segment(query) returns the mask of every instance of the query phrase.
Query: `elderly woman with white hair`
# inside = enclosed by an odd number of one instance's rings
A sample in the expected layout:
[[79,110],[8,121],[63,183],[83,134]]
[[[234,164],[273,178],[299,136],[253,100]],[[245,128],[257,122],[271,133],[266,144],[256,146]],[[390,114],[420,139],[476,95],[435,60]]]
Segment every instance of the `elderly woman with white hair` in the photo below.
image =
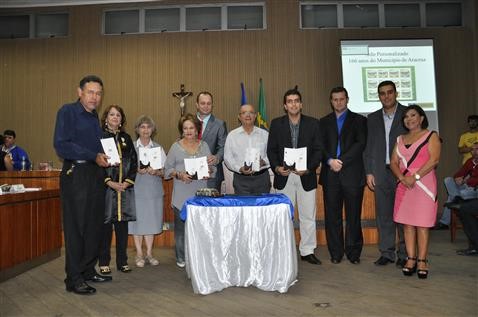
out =
[[[137,267],[144,267],[145,263],[155,266],[160,263],[152,254],[154,235],[162,233],[163,223],[163,198],[164,194],[162,181],[164,174],[163,169],[154,169],[148,164],[142,164],[139,152],[141,148],[158,148],[161,156],[161,161],[164,163],[166,159],[166,155],[163,148],[157,143],[152,140],[156,132],[156,126],[153,120],[148,116],[143,115],[139,117],[135,125],[135,130],[137,139],[134,143],[139,159],[138,166],[138,170],[135,181],[136,221],[129,223],[129,234],[133,234],[136,251],[135,263]],[[146,245],[146,255],[144,255],[143,248],[143,237]]]

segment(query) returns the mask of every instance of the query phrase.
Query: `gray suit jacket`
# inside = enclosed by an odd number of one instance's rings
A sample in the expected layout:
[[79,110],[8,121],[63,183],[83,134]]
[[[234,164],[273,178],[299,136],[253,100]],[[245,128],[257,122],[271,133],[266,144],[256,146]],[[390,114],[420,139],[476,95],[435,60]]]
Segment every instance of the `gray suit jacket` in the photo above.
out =
[[212,154],[218,158],[216,177],[208,179],[208,187],[213,188],[220,190],[221,183],[224,178],[223,173],[222,164],[224,153],[224,148],[226,140],[227,134],[227,130],[225,122],[216,118],[213,114],[209,119],[205,129],[202,135],[201,139],[207,143]]
[[[365,173],[374,175],[375,180],[375,184],[379,186],[385,182],[386,170],[386,149],[385,128],[382,108],[369,114],[367,118],[367,131],[368,131],[366,148],[364,152]],[[407,132],[402,125],[402,116],[406,107],[398,103],[396,111],[389,134],[389,155],[391,156],[398,136]]]

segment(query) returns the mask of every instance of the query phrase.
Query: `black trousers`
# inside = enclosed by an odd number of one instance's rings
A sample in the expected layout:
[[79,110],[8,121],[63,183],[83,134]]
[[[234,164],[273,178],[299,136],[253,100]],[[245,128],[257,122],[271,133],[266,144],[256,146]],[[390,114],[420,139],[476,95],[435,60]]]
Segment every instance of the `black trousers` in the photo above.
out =
[[105,194],[104,177],[104,170],[94,163],[74,164],[74,168],[71,162],[64,162],[62,171],[60,175],[60,193],[63,217],[63,225],[65,244],[65,264],[66,278],[65,283],[69,286],[77,285],[96,274],[95,266],[98,258],[99,247],[104,217]]
[[100,245],[99,257],[98,261],[100,266],[109,266],[111,258],[110,249],[111,249],[112,235],[113,227],[115,232],[116,258],[116,263],[117,269],[120,269],[122,266],[127,265],[127,254],[128,232],[128,221],[121,221],[119,222],[109,223],[103,225],[103,232],[102,239]]
[[[325,211],[325,224],[327,244],[330,255],[332,259],[341,260],[345,254],[349,260],[356,260],[360,258],[363,245],[363,238],[361,224],[361,211],[364,187],[360,186],[344,186],[337,183],[335,184],[325,184],[323,187]],[[345,233],[345,242],[344,239],[344,234],[342,216],[342,209],[345,205],[345,218],[346,222]]]
[[267,170],[261,174],[257,175],[249,175],[251,176],[243,175],[238,173],[234,173],[233,179],[233,183],[234,193],[238,195],[259,195],[265,193],[270,193],[271,185],[270,176]]
[[463,225],[463,229],[470,242],[470,247],[474,249],[478,249],[478,218],[476,218],[478,215],[478,199],[474,199],[469,202],[463,203],[462,208],[458,209],[458,215]]

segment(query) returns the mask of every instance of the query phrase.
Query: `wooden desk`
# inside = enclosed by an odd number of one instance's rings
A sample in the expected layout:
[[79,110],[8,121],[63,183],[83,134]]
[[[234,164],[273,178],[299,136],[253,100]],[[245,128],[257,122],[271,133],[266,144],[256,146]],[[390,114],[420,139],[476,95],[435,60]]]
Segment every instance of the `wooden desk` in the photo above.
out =
[[62,244],[61,227],[61,215],[60,208],[59,189],[47,189],[40,191],[0,195],[0,282],[60,256]]
[[26,187],[40,187],[43,189],[59,189],[59,179],[60,171],[56,170],[52,171],[40,171],[35,170],[33,171],[18,171],[6,172],[4,171],[0,172],[0,184],[22,184]]

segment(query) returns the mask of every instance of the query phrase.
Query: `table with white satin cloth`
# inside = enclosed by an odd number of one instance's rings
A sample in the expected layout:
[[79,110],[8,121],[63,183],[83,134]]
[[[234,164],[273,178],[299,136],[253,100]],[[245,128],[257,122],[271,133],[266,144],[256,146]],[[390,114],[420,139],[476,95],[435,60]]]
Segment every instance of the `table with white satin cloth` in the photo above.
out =
[[205,295],[233,286],[247,287],[251,285],[265,291],[277,291],[284,294],[297,280],[298,265],[293,225],[293,207],[289,199],[284,194],[265,194],[260,196],[254,196],[194,197],[187,200],[181,211],[182,220],[186,220],[185,235],[186,269],[191,280],[194,292]]

